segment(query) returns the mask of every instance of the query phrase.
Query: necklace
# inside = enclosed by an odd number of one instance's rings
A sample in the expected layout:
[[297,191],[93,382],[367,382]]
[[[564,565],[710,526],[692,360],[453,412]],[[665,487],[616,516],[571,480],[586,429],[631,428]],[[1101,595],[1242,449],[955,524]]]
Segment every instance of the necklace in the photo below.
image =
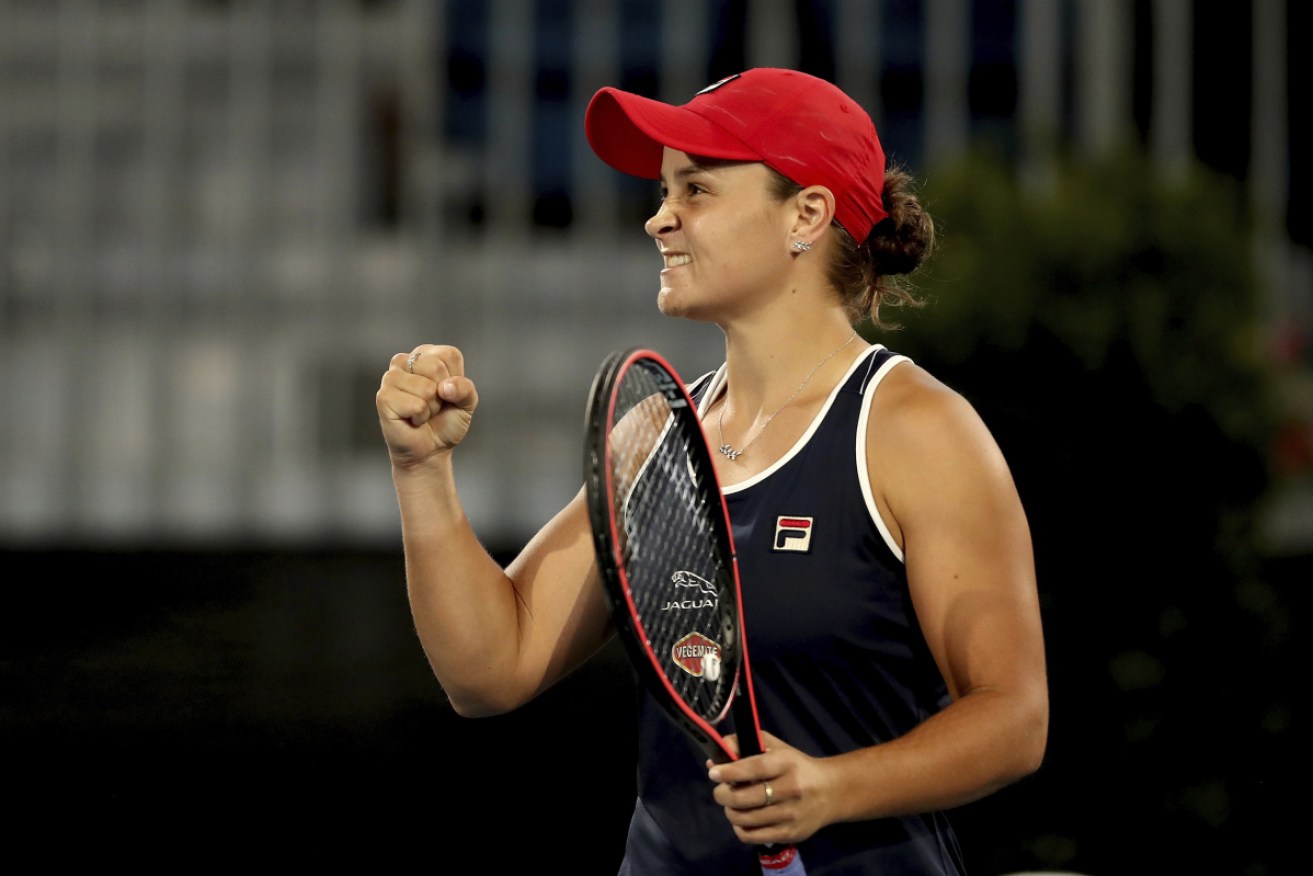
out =
[[735,449],[729,444],[725,442],[723,432],[723,419],[727,403],[722,405],[718,421],[718,426],[721,443],[718,449],[720,453],[732,461],[744,454],[761,435],[778,414],[796,398],[814,375],[822,366],[846,347],[858,336],[855,330],[844,343],[823,358],[813,367],[790,397],[769,417],[753,437],[741,449]]

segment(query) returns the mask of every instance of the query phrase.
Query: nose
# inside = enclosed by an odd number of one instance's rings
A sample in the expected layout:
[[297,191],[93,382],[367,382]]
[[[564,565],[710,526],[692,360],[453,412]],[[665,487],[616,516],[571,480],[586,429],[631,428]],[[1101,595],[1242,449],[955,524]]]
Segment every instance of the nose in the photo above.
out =
[[663,199],[656,211],[645,223],[645,230],[648,235],[655,239],[677,227],[678,221],[676,213],[672,210],[667,199]]

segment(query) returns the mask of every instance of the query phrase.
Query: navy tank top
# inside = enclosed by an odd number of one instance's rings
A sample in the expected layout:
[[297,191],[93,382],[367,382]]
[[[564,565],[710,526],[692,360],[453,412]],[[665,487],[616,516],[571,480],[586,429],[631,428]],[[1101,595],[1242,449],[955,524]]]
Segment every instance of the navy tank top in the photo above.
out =
[[[906,358],[875,345],[853,363],[797,444],[771,467],[750,479],[725,489],[741,576],[744,623],[762,728],[810,755],[827,757],[901,737],[948,703],[948,693],[916,621],[901,554],[879,516],[868,479],[866,438],[871,399],[884,376]],[[639,695],[638,798],[620,873],[631,876],[707,873],[761,876],[754,851],[737,840],[712,795],[703,755],[645,693]],[[943,812],[830,825],[798,846],[810,876],[846,874],[961,874],[964,870],[955,836]],[[694,381],[690,391],[703,411],[724,388],[725,368]]]

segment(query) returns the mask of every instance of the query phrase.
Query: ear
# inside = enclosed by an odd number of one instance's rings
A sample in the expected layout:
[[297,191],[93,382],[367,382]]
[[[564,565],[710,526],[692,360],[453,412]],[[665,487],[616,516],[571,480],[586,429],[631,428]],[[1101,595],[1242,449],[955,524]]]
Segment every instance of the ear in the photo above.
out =
[[835,197],[826,186],[814,185],[803,189],[795,196],[796,214],[795,222],[791,232],[792,238],[815,243],[833,222],[835,210]]

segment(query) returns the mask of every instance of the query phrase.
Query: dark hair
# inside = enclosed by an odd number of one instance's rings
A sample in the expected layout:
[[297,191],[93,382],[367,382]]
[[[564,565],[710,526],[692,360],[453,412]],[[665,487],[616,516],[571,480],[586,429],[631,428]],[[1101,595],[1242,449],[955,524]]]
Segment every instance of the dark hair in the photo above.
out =
[[[880,319],[881,306],[923,306],[923,302],[899,276],[913,273],[933,253],[936,226],[915,195],[913,177],[900,167],[892,166],[886,170],[882,202],[890,215],[873,228],[865,243],[857,245],[851,235],[837,222],[833,224],[837,244],[828,273],[829,280],[842,299],[851,322],[856,324],[869,317],[876,327],[888,329],[898,327]],[[804,188],[772,169],[772,195],[784,201]]]

